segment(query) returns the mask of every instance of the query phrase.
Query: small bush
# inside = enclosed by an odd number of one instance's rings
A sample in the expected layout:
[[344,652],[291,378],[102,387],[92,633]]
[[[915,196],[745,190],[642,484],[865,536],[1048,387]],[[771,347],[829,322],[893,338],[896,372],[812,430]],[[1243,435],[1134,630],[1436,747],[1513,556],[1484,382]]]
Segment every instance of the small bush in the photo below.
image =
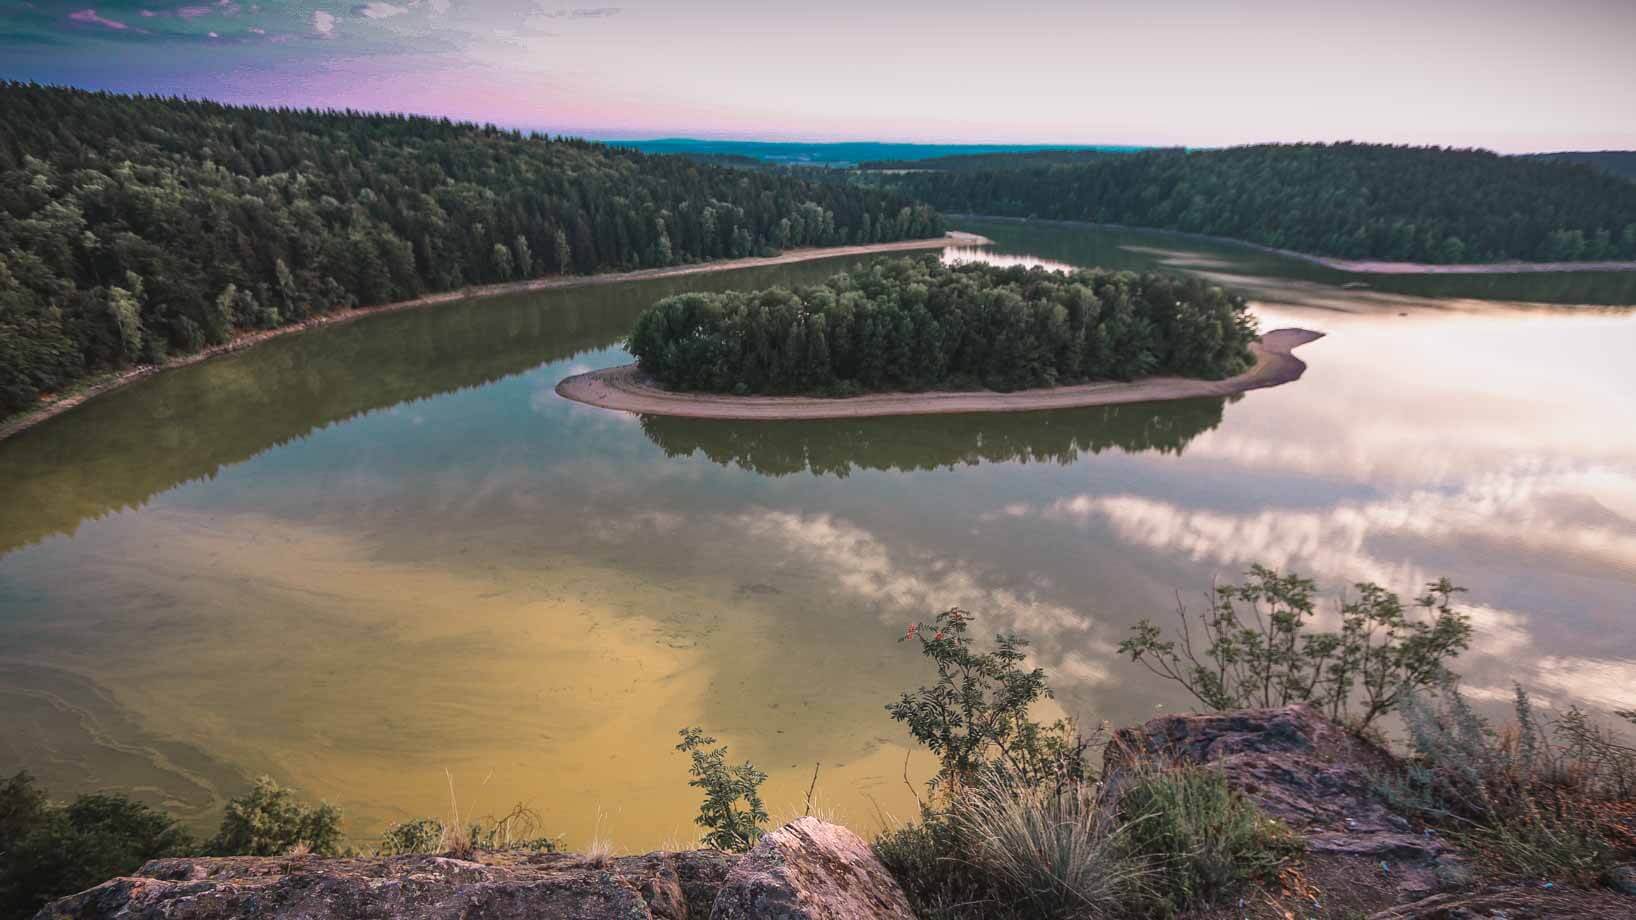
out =
[[707,831],[703,838],[705,843],[727,852],[741,852],[749,850],[761,836],[768,816],[758,790],[767,776],[748,762],[735,766],[727,765],[727,747],[713,747],[717,739],[705,735],[698,726],[678,730],[682,740],[675,749],[691,756],[690,774],[694,777],[688,785],[704,790],[706,796],[695,822]]
[[28,917],[50,900],[90,888],[110,878],[131,873],[150,859],[189,852],[195,846],[192,838],[169,817],[139,802],[114,794],[84,794],[65,806],[52,803],[28,772],[19,772],[0,784],[0,918]]
[[298,801],[293,790],[282,787],[270,777],[264,776],[257,779],[251,791],[229,802],[217,835],[208,846],[217,855],[278,856],[297,851],[326,856],[343,855],[347,850],[340,826],[341,811],[327,803],[309,807]]
[[912,624],[901,641],[918,640],[923,655],[934,662],[938,676],[934,686],[917,688],[886,707],[894,720],[904,723],[913,737],[940,758],[941,769],[930,785],[952,791],[975,781],[984,772],[1000,772],[1018,789],[1046,783],[1056,786],[1077,785],[1086,779],[1085,755],[1092,742],[1081,735],[1073,723],[1064,719],[1046,727],[1029,717],[1032,705],[1052,696],[1044,670],[1024,668],[1026,640],[1012,634],[996,635],[992,651],[978,652],[968,631],[973,616],[958,607],[939,613],[932,625]]
[[875,855],[903,889],[916,916],[926,920],[978,920],[1020,918],[1024,915],[1015,910],[996,879],[971,859],[971,849],[961,828],[950,814],[925,808],[919,821],[900,825],[881,834],[872,845]]
[[1616,863],[1636,857],[1636,749],[1625,745],[1575,707],[1552,723],[1539,719],[1525,690],[1516,689],[1513,722],[1497,730],[1476,714],[1456,688],[1433,700],[1411,694],[1402,709],[1411,755],[1400,770],[1382,779],[1382,791],[1401,809],[1414,813],[1484,855],[1494,868],[1527,876],[1592,881],[1608,872]]
[[1320,632],[1310,628],[1316,587],[1312,581],[1257,565],[1252,567],[1244,584],[1217,587],[1209,611],[1191,619],[1183,607],[1177,611],[1182,627],[1179,636],[1165,640],[1163,630],[1144,619],[1118,650],[1158,675],[1181,685],[1206,707],[1222,709],[1281,706],[1301,702],[1313,703],[1335,720],[1360,731],[1395,708],[1406,695],[1446,685],[1454,676],[1445,665],[1468,647],[1472,630],[1467,617],[1453,609],[1453,597],[1464,590],[1445,579],[1429,584],[1425,594],[1413,602],[1422,614],[1414,617],[1396,594],[1370,583],[1355,584],[1356,598],[1342,603],[1340,632]]
[[1149,873],[1146,887],[1149,912],[1163,914],[1216,903],[1251,881],[1272,878],[1282,866],[1303,849],[1298,837],[1281,823],[1264,816],[1251,801],[1229,787],[1224,775],[1207,767],[1136,765],[1125,779],[1117,803],[1124,859],[1140,864]]
[[445,830],[443,822],[433,818],[422,818],[391,825],[384,831],[377,851],[378,855],[386,856],[439,853],[444,851],[443,843]]

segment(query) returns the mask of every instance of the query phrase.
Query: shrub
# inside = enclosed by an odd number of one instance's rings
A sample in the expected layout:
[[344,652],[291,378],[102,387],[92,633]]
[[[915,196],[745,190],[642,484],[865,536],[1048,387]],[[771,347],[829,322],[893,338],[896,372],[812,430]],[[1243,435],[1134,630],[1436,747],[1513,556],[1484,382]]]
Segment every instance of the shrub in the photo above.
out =
[[0,784],[0,917],[28,917],[49,900],[90,888],[110,878],[131,873],[150,859],[187,852],[194,846],[192,838],[165,814],[119,794],[84,794],[65,806],[52,803],[27,772],[19,772]]
[[324,856],[342,855],[346,850],[345,841],[340,828],[341,812],[327,803],[309,807],[297,800],[293,790],[282,787],[270,777],[264,776],[257,779],[251,791],[229,802],[217,835],[208,846],[217,855],[240,855],[263,856],[285,855],[298,850]]
[[389,825],[384,832],[377,850],[378,855],[386,856],[439,853],[444,851],[443,843],[445,830],[443,822],[433,818],[423,818]]
[[703,838],[707,844],[728,852],[742,852],[751,848],[762,834],[768,816],[758,790],[767,777],[749,762],[734,766],[726,763],[727,750],[726,746],[714,747],[717,739],[705,735],[698,726],[679,730],[682,740],[675,749],[690,755],[692,779],[688,785],[704,790],[705,796],[696,823],[707,831]]
[[894,720],[904,723],[913,737],[940,758],[941,766],[932,786],[968,786],[983,771],[998,771],[1020,789],[1044,783],[1075,784],[1086,778],[1085,754],[1091,743],[1066,719],[1044,727],[1030,718],[1030,708],[1038,701],[1052,697],[1043,669],[1024,669],[1026,640],[1011,634],[996,635],[992,651],[978,652],[968,631],[973,616],[958,607],[939,613],[931,627],[913,623],[900,641],[918,640],[923,655],[935,662],[937,683],[908,692],[886,708]]
[[1608,872],[1618,861],[1636,857],[1636,749],[1625,745],[1575,707],[1550,724],[1537,717],[1526,691],[1517,688],[1512,723],[1495,731],[1454,688],[1434,700],[1411,694],[1402,709],[1412,757],[1398,771],[1381,779],[1382,790],[1393,802],[1483,854],[1493,867],[1530,876],[1590,881]]
[[1203,766],[1135,764],[1127,768],[1117,802],[1125,859],[1139,863],[1149,872],[1148,911],[1163,914],[1218,902],[1250,881],[1269,878],[1302,849],[1299,839],[1281,823],[1265,817],[1253,803],[1229,786],[1221,772]]
[[1423,615],[1413,617],[1396,594],[1370,583],[1356,584],[1357,598],[1342,602],[1340,632],[1313,631],[1315,584],[1310,580],[1257,565],[1251,569],[1244,584],[1217,587],[1209,610],[1196,618],[1197,638],[1185,608],[1177,609],[1182,627],[1179,640],[1163,638],[1163,630],[1144,619],[1118,650],[1154,673],[1182,685],[1203,705],[1217,709],[1279,706],[1310,701],[1335,720],[1360,730],[1399,705],[1405,695],[1446,684],[1453,676],[1445,664],[1467,648],[1472,634],[1468,618],[1453,608],[1453,597],[1464,590],[1445,579],[1429,584],[1425,594],[1413,602]]

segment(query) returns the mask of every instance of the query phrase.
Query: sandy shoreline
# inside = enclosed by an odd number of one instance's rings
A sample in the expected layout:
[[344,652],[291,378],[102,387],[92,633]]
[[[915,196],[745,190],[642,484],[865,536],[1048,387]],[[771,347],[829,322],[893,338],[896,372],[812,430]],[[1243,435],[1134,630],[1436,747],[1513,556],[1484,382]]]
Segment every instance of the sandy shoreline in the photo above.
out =
[[634,364],[567,377],[557,385],[556,392],[567,399],[602,408],[643,414],[698,418],[748,420],[853,418],[908,415],[1029,411],[1230,395],[1298,380],[1307,366],[1291,350],[1322,337],[1322,333],[1301,329],[1282,329],[1269,332],[1250,347],[1257,360],[1252,368],[1241,375],[1215,381],[1173,377],[1154,377],[1128,382],[1111,382],[1009,392],[978,391],[870,394],[844,398],[753,396],[671,392],[658,387],[642,377]]
[[166,370],[184,367],[255,346],[271,339],[387,313],[509,294],[585,287],[790,264],[835,258],[991,244],[986,237],[961,231],[949,231],[944,237],[864,245],[793,249],[771,257],[756,257],[584,276],[556,276],[519,282],[471,287],[383,305],[325,313],[302,322],[236,337],[231,341],[155,365],[143,365],[82,382],[76,389],[43,401],[34,408],[0,422],[0,442],[100,396]]
[[949,218],[988,221],[1002,223],[1079,226],[1103,229],[1138,231],[1240,246],[1286,257],[1351,274],[1404,275],[1469,275],[1636,271],[1636,261],[1546,262],[1507,261],[1503,262],[1443,264],[1342,259],[1279,248],[1235,238],[1160,228],[1096,222],[1047,219],[1031,219],[979,214],[949,214]]

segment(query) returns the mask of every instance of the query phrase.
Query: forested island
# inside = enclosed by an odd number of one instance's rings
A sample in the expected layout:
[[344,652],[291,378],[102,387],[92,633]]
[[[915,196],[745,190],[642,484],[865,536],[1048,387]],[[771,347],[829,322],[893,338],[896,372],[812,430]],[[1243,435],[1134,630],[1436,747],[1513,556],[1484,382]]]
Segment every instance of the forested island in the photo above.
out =
[[1446,264],[1515,260],[1557,262],[1636,259],[1636,184],[1578,163],[1504,156],[1487,151],[1342,143],[1257,145],[1214,150],[1157,150],[1118,155],[1087,155],[1076,163],[1039,165],[1031,156],[987,156],[975,170],[970,159],[928,160],[901,174],[860,173],[860,180],[900,190],[947,212],[1089,221],[1222,236],[1298,252],[1346,258]]
[[732,170],[575,140],[554,139],[447,120],[334,111],[249,108],[148,96],[126,96],[6,82],[0,88],[0,298],[0,418],[28,407],[39,397],[94,374],[225,343],[240,333],[295,323],[327,310],[402,301],[424,293],[564,273],[584,274],[765,254],[792,247],[868,243],[941,235],[939,215],[892,191],[810,181],[778,173]]
[[742,292],[681,294],[661,300],[637,319],[627,345],[642,371],[669,389],[718,393],[846,396],[869,392],[980,388],[1003,391],[1059,386],[1094,380],[1127,380],[1161,373],[1216,380],[1249,368],[1256,326],[1242,298],[1197,278],[1086,270],[1069,273],[972,263],[950,265],[928,259],[900,259],[838,274],[823,285]]

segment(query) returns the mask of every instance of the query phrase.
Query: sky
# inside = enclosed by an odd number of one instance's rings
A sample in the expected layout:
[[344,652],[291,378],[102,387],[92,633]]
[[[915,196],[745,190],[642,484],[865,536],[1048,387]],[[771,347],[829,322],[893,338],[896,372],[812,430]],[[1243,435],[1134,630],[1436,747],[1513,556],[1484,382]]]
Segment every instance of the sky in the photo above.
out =
[[600,138],[668,137],[1215,146],[1265,141],[1344,140],[1487,147],[1505,152],[1636,147],[1636,0],[1238,0],[800,0],[612,0],[617,6],[564,5],[553,0],[181,0],[0,0],[0,78],[251,103],[413,112]]

